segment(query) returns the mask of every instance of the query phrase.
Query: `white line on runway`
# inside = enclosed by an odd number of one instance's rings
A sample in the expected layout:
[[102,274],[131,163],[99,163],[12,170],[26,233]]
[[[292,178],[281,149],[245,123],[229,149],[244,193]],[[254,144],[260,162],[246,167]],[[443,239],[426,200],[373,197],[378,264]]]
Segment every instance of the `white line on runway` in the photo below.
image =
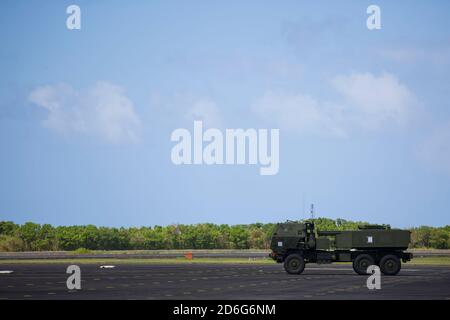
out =
[[14,272],[11,270],[0,270],[0,274],[10,274]]
[[[350,268],[328,268],[324,267],[322,268],[318,267],[308,268],[306,266],[305,271],[310,271],[314,270],[323,271],[351,271],[354,269]],[[414,272],[421,271],[418,269],[403,269],[401,271],[410,272]]]

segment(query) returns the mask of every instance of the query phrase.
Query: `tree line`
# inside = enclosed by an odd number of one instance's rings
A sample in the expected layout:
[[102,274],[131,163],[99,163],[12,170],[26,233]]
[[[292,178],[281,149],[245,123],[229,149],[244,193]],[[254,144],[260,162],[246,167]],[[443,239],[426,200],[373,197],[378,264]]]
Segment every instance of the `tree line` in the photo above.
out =
[[[205,223],[189,225],[177,224],[165,226],[134,227],[126,228],[97,227],[93,225],[77,226],[62,226],[54,227],[48,224],[39,224],[28,222],[21,225],[8,221],[0,221],[0,251],[37,251],[76,250],[84,249],[89,250],[143,250],[166,249],[268,249],[270,245],[270,239],[276,224],[272,223],[258,223],[243,225],[234,225]],[[450,247],[450,226],[436,228],[423,226],[411,229],[411,248],[429,248],[446,249]],[[314,222],[317,230],[356,230],[358,226],[367,222],[357,222],[340,219],[316,218]]]

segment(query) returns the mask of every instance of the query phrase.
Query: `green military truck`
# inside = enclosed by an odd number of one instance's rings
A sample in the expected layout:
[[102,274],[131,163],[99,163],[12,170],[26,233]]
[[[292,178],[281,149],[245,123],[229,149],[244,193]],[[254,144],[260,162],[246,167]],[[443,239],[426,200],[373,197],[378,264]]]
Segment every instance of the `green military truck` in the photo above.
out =
[[401,270],[401,261],[406,262],[412,260],[412,254],[405,252],[410,242],[410,231],[405,230],[393,229],[385,225],[369,225],[359,226],[359,230],[349,231],[315,231],[313,222],[289,222],[277,224],[271,240],[271,250],[270,257],[278,263],[284,263],[285,270],[290,274],[299,274],[303,272],[306,263],[313,263],[352,262],[354,271],[361,275],[367,274],[367,268],[372,265],[378,265],[382,273],[386,275],[395,275]]

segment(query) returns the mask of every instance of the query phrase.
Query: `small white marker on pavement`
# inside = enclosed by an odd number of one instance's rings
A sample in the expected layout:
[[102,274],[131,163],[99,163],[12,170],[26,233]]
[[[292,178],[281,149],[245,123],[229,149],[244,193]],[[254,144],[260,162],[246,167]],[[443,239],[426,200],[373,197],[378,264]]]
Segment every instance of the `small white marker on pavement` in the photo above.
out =
[[116,267],[113,265],[103,265],[101,266],[100,267],[100,268],[105,269],[111,269]]
[[9,270],[0,270],[0,274],[10,274],[14,272],[15,271]]

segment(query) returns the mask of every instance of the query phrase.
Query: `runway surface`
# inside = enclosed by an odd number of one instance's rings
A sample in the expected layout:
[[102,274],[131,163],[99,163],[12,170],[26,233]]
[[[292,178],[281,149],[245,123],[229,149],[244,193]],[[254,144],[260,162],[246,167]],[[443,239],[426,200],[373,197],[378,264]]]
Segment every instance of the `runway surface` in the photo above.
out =
[[[99,265],[87,264],[81,266],[81,290],[67,290],[66,281],[69,275],[66,271],[67,265],[59,264],[28,264],[2,265],[0,267],[0,299],[161,299],[335,299],[450,299],[450,268],[442,266],[412,266],[404,265],[402,271],[396,276],[381,276],[381,290],[369,290],[366,286],[367,276],[356,275],[349,265],[307,265],[303,275],[287,275],[280,264],[267,265],[225,264],[118,264],[112,269],[101,269]],[[13,273],[5,273],[1,271],[13,271]]]

